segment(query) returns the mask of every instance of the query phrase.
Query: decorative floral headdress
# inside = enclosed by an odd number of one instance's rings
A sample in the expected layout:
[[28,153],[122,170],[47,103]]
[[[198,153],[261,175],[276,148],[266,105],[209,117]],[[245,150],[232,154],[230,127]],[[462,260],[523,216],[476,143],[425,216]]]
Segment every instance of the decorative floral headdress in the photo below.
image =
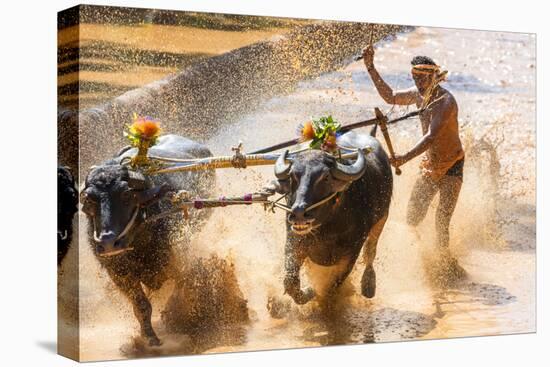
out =
[[136,167],[149,165],[152,163],[147,159],[148,150],[157,143],[157,140],[160,135],[161,131],[159,122],[155,121],[150,117],[142,117],[134,113],[132,118],[133,122],[127,125],[127,130],[124,134],[130,142],[131,146],[138,148],[138,152],[131,160],[131,164]]
[[302,142],[311,140],[310,148],[315,149],[321,149],[330,152],[334,152],[337,148],[336,139],[339,133],[341,126],[337,121],[335,121],[331,115],[325,117],[321,117],[317,119],[313,119],[299,126],[298,131]]
[[133,147],[139,147],[145,142],[143,141],[147,142],[148,147],[154,146],[161,132],[160,123],[147,116],[139,116],[134,112],[132,121],[133,120],[132,124],[127,125],[127,131],[123,133],[128,139]]

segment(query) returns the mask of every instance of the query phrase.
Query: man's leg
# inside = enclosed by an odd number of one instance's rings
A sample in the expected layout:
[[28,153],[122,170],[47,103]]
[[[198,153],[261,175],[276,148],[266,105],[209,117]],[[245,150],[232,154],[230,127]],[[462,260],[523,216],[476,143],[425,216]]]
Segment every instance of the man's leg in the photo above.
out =
[[425,217],[430,204],[438,189],[437,185],[429,178],[422,176],[420,176],[416,181],[413,187],[409,201],[407,211],[407,224],[411,226],[416,227]]
[[440,179],[439,186],[440,196],[439,203],[436,214],[436,231],[438,248],[442,250],[447,250],[449,246],[449,230],[450,222],[458,200],[462,184],[462,178],[455,176],[447,176],[447,175]]
[[462,184],[462,177],[445,175],[440,181],[440,199],[436,214],[436,227],[437,243],[440,254],[441,264],[446,273],[445,277],[446,282],[460,280],[465,278],[467,273],[458,263],[456,259],[451,255],[449,247],[449,225],[458,199]]

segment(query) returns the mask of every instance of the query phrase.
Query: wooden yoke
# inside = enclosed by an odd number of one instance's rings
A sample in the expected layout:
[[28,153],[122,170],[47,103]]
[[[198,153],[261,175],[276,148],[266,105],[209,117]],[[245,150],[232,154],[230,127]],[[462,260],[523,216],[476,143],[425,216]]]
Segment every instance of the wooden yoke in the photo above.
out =
[[[379,122],[378,123],[382,132],[391,158],[395,158],[395,154],[391,140],[389,134],[387,124],[387,117],[381,112],[379,108],[375,107],[375,115]],[[402,171],[399,167],[396,167],[395,170],[396,175],[401,175]]]

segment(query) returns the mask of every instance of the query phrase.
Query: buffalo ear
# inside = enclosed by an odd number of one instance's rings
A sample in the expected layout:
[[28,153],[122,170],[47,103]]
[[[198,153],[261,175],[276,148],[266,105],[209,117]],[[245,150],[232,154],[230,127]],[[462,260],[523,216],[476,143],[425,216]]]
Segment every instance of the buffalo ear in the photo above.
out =
[[170,190],[167,184],[162,184],[162,185],[141,191],[136,192],[135,196],[137,201],[139,205],[144,206],[150,205],[162,199]]
[[282,195],[290,192],[290,179],[285,179],[287,180],[276,180],[276,192]]
[[266,193],[269,195],[273,195],[273,194],[277,193],[282,195],[288,193],[290,190],[290,180],[272,180],[262,188],[261,192]]
[[286,194],[290,192],[290,179],[277,179],[270,182],[269,187],[271,190],[277,193],[282,195]]

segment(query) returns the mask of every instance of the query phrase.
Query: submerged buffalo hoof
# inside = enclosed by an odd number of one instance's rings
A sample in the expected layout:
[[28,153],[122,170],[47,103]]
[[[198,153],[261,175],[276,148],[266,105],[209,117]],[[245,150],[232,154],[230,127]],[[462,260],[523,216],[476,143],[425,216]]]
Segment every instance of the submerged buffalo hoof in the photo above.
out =
[[370,268],[366,268],[363,274],[361,282],[361,287],[362,295],[367,298],[372,298],[375,296],[376,288],[376,274],[373,268],[369,267]]
[[305,291],[299,290],[296,292],[289,293],[291,297],[292,297],[296,304],[302,305],[307,303],[315,297],[315,291],[310,287],[309,287],[304,290]]
[[291,307],[291,303],[290,299],[286,298],[282,298],[277,296],[271,296],[268,298],[267,307],[268,311],[272,318],[281,319],[288,315],[290,311]]

